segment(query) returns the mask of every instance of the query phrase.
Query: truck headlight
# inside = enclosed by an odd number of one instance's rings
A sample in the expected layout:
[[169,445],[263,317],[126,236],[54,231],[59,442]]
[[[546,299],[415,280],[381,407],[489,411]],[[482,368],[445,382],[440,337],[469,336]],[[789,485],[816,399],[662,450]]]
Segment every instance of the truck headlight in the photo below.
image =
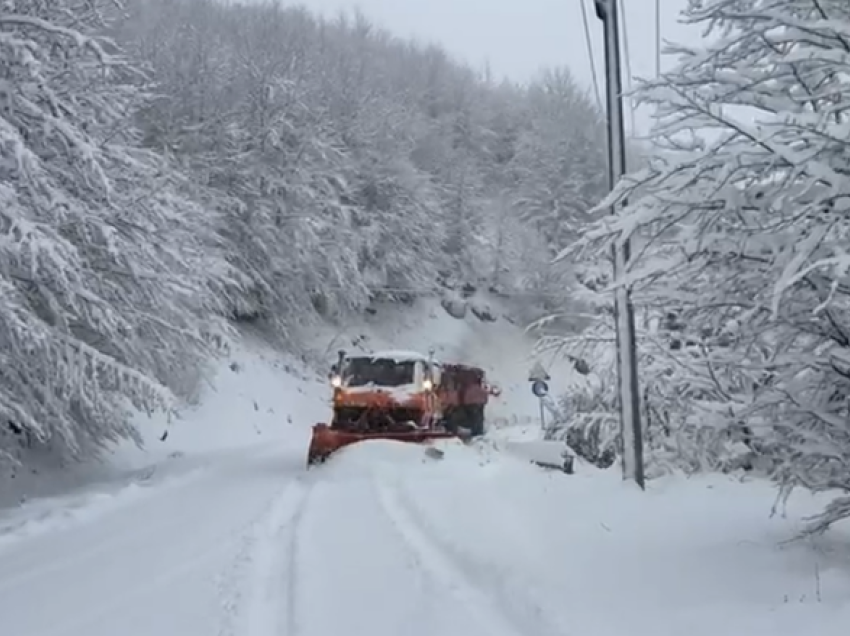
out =
[[433,383],[431,379],[425,379],[423,382],[423,386],[424,390],[429,391],[433,389]]
[[332,387],[337,388],[341,387],[342,383],[342,380],[340,376],[336,375],[331,378],[331,383]]

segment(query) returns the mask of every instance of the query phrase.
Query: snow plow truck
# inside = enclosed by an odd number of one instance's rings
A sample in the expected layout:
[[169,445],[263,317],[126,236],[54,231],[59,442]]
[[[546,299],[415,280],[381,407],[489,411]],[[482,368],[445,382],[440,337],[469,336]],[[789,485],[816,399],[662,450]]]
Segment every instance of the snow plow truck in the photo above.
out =
[[459,438],[466,440],[484,434],[484,410],[489,397],[501,394],[498,387],[487,385],[484,369],[460,364],[439,364],[432,355],[424,355],[414,352],[390,351],[350,357],[340,350],[337,363],[332,366],[330,377],[333,393],[331,422],[314,425],[308,453],[308,466],[323,462],[340,448],[365,440],[384,439],[416,443],[423,443],[437,439]]

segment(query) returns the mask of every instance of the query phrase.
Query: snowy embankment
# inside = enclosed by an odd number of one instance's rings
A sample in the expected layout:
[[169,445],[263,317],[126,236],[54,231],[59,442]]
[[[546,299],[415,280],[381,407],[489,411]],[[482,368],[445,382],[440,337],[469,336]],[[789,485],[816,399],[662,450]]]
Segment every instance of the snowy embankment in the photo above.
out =
[[[474,444],[442,443],[443,459],[428,458],[420,446],[375,441],[345,449],[324,466],[306,472],[303,461],[310,424],[327,416],[328,389],[322,377],[248,342],[218,369],[200,404],[176,423],[143,420],[151,445],[146,453],[123,448],[78,494],[34,501],[0,515],[6,534],[0,538],[0,634],[86,636],[177,634],[184,636],[335,636],[339,634],[478,636],[679,636],[683,633],[753,636],[844,636],[850,616],[850,529],[843,525],[820,539],[784,545],[800,527],[800,518],[819,509],[824,502],[801,493],[791,498],[786,515],[769,516],[775,493],[769,485],[717,477],[659,480],[645,494],[620,481],[617,471],[602,472],[584,466],[572,477],[539,469],[499,447],[513,438],[532,439],[538,406],[527,390],[528,340],[510,323],[451,319],[433,302],[383,316],[380,312],[341,332],[326,329],[310,335],[321,357],[331,360],[336,349],[435,348],[438,356],[481,364],[506,391],[491,409],[505,424],[492,439]],[[157,440],[167,426],[169,438]]]
[[303,422],[326,416],[326,384],[293,359],[268,352],[262,344],[247,340],[227,358],[218,362],[197,406],[185,407],[180,418],[170,420],[163,415],[149,417],[139,414],[137,424],[145,440],[144,449],[127,442],[121,445],[101,463],[72,466],[61,472],[50,466],[36,466],[0,483],[0,547],[20,536],[45,533],[56,527],[88,520],[157,493],[157,489],[186,481],[255,447],[280,446],[306,447],[310,428]]

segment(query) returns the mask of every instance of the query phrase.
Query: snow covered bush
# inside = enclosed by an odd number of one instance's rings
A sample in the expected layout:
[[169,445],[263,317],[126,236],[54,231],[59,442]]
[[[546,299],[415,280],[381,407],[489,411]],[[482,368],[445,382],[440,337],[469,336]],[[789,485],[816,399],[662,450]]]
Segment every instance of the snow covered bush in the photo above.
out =
[[[608,254],[612,243],[630,235],[635,239],[636,260],[629,274],[638,311],[670,322],[665,329],[679,342],[656,343],[664,324],[646,330],[641,337],[641,378],[649,407],[660,415],[673,449],[689,458],[693,449],[714,464],[728,460],[719,441],[741,440],[786,491],[794,486],[850,492],[850,277],[850,215],[850,140],[847,135],[850,67],[850,5],[841,0],[704,0],[692,3],[683,18],[707,26],[710,43],[696,47],[677,46],[678,68],[641,86],[640,97],[657,108],[657,152],[644,169],[624,179],[608,201],[629,197],[629,204],[614,218],[605,218],[576,246],[587,254]],[[815,532],[850,514],[850,498],[843,497],[811,523]]]
[[0,421],[39,446],[47,446],[62,457],[87,457],[120,437],[136,437],[124,415],[127,399],[140,409],[168,408],[171,398],[167,386],[186,387],[210,334],[201,331],[199,316],[212,311],[209,290],[216,267],[205,254],[203,212],[179,193],[182,186],[162,159],[137,148],[131,118],[143,94],[142,79],[110,41],[95,36],[107,6],[97,2],[5,0],[0,11],[0,57],[3,61],[0,115]]
[[[761,467],[754,457],[752,435],[742,420],[725,418],[725,396],[715,384],[711,354],[716,343],[709,337],[673,320],[659,308],[653,308],[636,286],[634,298],[643,310],[638,312],[636,330],[644,439],[648,476],[657,476],[675,469],[693,472]],[[569,356],[577,366],[587,364],[587,376],[574,383],[560,399],[564,416],[549,434],[553,439],[564,439],[584,458],[601,467],[610,467],[621,453],[618,383],[610,290],[604,287],[596,291],[588,290],[573,295],[595,309],[598,317],[590,326],[573,335],[542,336],[537,348]]]
[[604,115],[591,100],[589,94],[579,87],[568,72],[561,70],[544,72],[536,84],[531,85],[527,96],[529,121],[527,133],[521,136],[516,151],[517,188],[514,195],[516,209],[525,221],[541,229],[553,254],[579,237],[585,225],[591,220],[590,212],[607,189],[607,158],[598,150],[606,147]]

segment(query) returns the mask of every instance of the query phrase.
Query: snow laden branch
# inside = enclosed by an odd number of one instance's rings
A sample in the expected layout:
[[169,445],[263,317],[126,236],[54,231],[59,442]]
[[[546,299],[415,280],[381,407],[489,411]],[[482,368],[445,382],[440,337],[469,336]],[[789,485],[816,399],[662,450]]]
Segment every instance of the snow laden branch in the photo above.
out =
[[[850,276],[850,177],[850,101],[850,4],[833,0],[795,0],[783,3],[754,0],[704,0],[685,12],[685,20],[706,26],[709,44],[701,48],[679,46],[679,65],[659,79],[642,83],[637,96],[656,111],[656,152],[645,169],[622,180],[610,199],[630,199],[618,217],[603,219],[569,252],[589,258],[608,253],[611,243],[632,235],[637,259],[628,275],[644,325],[640,346],[647,407],[663,416],[655,444],[702,455],[713,468],[728,462],[716,440],[742,441],[750,457],[749,466],[767,471],[787,489],[799,485],[815,490],[850,490]],[[811,527],[820,530],[848,513],[846,502],[833,504]]]
[[[0,428],[14,432],[30,446],[47,447],[62,458],[86,458],[122,438],[138,436],[127,419],[129,405],[144,410],[173,407],[172,389],[184,389],[190,384],[212,333],[202,317],[215,311],[212,273],[222,270],[208,255],[201,209],[180,195],[186,188],[157,156],[139,149],[132,116],[146,93],[139,74],[117,56],[117,48],[96,38],[107,5],[70,2],[7,2],[0,17],[0,59],[4,59],[3,108],[0,112],[0,398]],[[20,455],[12,435],[0,435],[7,460]]]

